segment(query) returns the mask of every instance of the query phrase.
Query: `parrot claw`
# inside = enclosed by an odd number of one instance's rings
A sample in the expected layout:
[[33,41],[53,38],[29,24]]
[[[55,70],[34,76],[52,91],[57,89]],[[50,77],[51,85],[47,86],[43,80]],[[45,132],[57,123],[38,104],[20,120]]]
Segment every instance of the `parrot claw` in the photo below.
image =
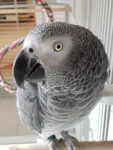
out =
[[61,132],[61,134],[63,138],[62,138],[58,140],[56,139],[55,135],[52,135],[52,136],[48,138],[47,144],[49,148],[49,150],[60,150],[59,147],[58,143],[59,145],[59,141],[60,143],[64,143],[66,145],[67,149],[68,150],[76,150],[76,143],[79,141],[74,137],[69,135],[68,132],[63,132],[65,131]]
[[47,144],[49,148],[49,150],[59,150],[58,145],[58,141],[55,136],[54,134],[53,136],[49,137],[47,143]]
[[67,134],[69,133],[65,132],[62,132],[61,135],[62,135],[64,139],[61,139],[65,144],[67,148],[67,150],[76,150],[76,143],[79,141],[74,137]]

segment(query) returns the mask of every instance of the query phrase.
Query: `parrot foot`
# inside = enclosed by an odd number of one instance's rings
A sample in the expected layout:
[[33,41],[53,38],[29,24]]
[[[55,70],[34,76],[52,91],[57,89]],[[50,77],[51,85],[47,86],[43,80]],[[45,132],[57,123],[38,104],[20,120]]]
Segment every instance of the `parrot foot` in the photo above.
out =
[[49,150],[59,150],[58,145],[58,140],[57,140],[55,135],[52,135],[52,136],[48,138],[47,143],[47,144],[49,148]]
[[61,134],[63,138],[64,139],[60,139],[63,140],[63,141],[65,144],[68,150],[76,150],[76,143],[79,141],[74,137],[69,135],[68,132],[62,132]]

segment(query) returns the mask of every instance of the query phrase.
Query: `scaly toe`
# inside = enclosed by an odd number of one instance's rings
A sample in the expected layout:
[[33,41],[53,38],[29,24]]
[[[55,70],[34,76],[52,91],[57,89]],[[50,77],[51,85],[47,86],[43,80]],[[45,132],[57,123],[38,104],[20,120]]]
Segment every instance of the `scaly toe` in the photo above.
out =
[[49,148],[49,150],[59,150],[58,141],[55,136],[54,134],[53,136],[49,137],[47,141],[47,144]]
[[64,142],[67,147],[68,150],[76,150],[76,145],[78,141],[75,137],[68,135],[68,133],[67,132],[63,132],[61,133],[64,139]]

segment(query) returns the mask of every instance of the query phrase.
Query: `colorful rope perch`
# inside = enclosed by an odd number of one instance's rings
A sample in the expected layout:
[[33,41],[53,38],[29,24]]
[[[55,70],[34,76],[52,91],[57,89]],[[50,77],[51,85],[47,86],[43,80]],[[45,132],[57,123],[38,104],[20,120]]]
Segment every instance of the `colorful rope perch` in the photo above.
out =
[[[0,50],[0,64],[2,61],[2,59],[6,53],[16,48],[21,45],[24,41],[25,37],[20,38],[22,39],[18,39],[15,41],[10,45],[5,46],[5,47]],[[53,22],[54,20],[54,18],[53,13],[51,8],[47,3],[45,0],[35,0],[36,5],[37,4],[40,4],[42,6],[43,10],[46,14],[50,22]],[[16,89],[12,87],[13,86],[8,83],[7,82],[2,75],[1,70],[0,72],[0,83],[1,87],[2,87],[7,91],[10,93],[15,94],[16,94]]]
[[[45,0],[38,0],[38,4],[41,4],[43,8],[43,10],[45,13],[46,15],[47,13],[47,16],[50,22],[53,22],[54,20],[54,18],[53,13],[51,8],[47,3]],[[37,0],[35,0],[35,1],[37,5]]]
[[[7,52],[14,49],[15,48],[22,44],[24,40],[24,38],[20,38],[22,39],[19,39],[15,41],[9,46],[9,45],[5,47],[0,50],[0,64],[2,60],[2,59]],[[5,90],[13,94],[17,93],[16,92],[16,89],[13,89],[11,85],[7,83],[3,77],[1,71],[0,73],[0,84],[3,88],[4,87]]]

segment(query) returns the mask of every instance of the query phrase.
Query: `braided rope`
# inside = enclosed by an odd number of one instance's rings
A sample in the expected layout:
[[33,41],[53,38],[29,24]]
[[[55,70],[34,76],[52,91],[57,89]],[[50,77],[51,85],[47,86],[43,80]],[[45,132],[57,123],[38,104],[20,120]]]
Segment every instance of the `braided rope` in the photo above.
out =
[[[0,50],[0,62],[1,64],[2,60],[6,53],[16,48],[21,45],[24,41],[25,37],[20,38],[22,39],[18,39],[14,41],[11,45],[8,45],[1,49]],[[54,18],[53,13],[51,8],[47,3],[45,0],[35,0],[36,5],[37,4],[40,4],[42,6],[43,10],[46,14],[50,22],[53,22],[54,20]],[[0,70],[0,83],[1,87],[2,87],[8,92],[12,94],[16,95],[16,88],[13,88],[12,85],[11,85],[8,83],[7,82],[2,75],[2,74]]]
[[[43,8],[43,10],[47,16],[49,20],[47,21],[53,22],[54,20],[54,18],[53,13],[51,8],[45,0],[38,0],[38,4],[42,4],[41,5]],[[35,0],[36,5],[37,4],[37,0]]]

